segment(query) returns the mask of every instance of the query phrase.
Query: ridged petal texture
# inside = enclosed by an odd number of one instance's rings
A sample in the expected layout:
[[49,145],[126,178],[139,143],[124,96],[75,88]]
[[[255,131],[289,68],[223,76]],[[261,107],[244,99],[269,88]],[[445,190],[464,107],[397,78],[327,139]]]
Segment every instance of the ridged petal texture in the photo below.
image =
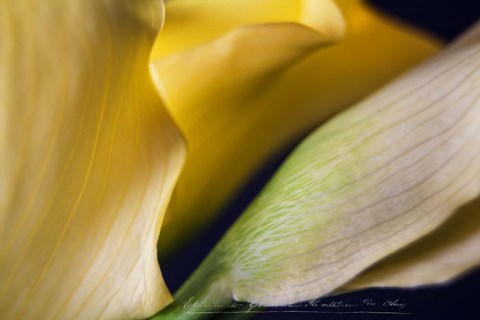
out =
[[441,283],[451,280],[480,265],[480,197],[477,200],[461,208],[458,212],[438,229],[420,240],[412,244],[370,268],[341,288],[349,291],[372,287],[408,287]]
[[279,305],[320,297],[343,285],[375,262],[421,238],[444,223],[458,208],[480,195],[480,25],[477,25],[472,34],[444,52],[332,120],[308,137],[291,155],[261,193],[236,222],[187,283],[175,297],[181,301],[191,295],[200,280],[210,279],[210,287],[199,291],[205,301],[230,298],[268,305]]
[[163,21],[164,8],[161,0],[81,0],[56,1],[2,0],[0,4],[0,77],[1,138],[0,289],[0,319],[135,319],[148,317],[172,299],[163,281],[156,257],[156,244],[165,207],[184,159],[185,147],[181,136],[164,108],[151,79],[149,59],[152,46]]
[[[369,287],[409,287],[430,284],[441,283],[451,280],[480,265],[480,196],[473,201],[459,209],[457,213],[439,228],[425,237],[390,256],[368,269],[352,281],[346,284],[341,290],[356,290]],[[480,40],[480,24],[460,39],[450,50],[473,45]],[[478,145],[471,148],[479,150]]]
[[[345,18],[344,22],[333,2],[322,0],[309,1],[289,0],[253,1],[246,0],[205,1],[171,0],[166,5],[167,18],[166,25],[156,45],[168,51],[157,53],[162,56],[180,49],[189,49],[154,62],[158,72],[158,84],[172,114],[186,137],[189,147],[189,154],[167,213],[160,237],[159,249],[164,255],[188,235],[192,235],[216,216],[265,164],[322,122],[353,103],[394,76],[435,52],[439,46],[433,39],[401,26],[371,10],[358,0],[336,0]],[[222,36],[201,46],[193,46],[216,36]],[[346,24],[345,38],[338,38]]]

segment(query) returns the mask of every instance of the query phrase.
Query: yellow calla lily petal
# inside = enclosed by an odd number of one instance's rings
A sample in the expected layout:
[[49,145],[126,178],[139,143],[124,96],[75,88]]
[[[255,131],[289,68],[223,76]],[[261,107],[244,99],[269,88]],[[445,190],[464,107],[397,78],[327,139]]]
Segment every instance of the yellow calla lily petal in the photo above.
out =
[[348,291],[371,287],[407,287],[439,283],[450,280],[475,267],[480,266],[480,198],[464,207],[441,227],[425,237],[367,270],[352,281],[342,288]]
[[[192,234],[214,217],[266,162],[320,123],[402,71],[436,51],[437,46],[434,41],[408,31],[370,10],[355,0],[338,1],[345,15],[348,28],[345,39],[325,48],[328,32],[317,32],[300,24],[284,23],[251,26],[240,28],[217,40],[196,48],[155,62],[160,87],[169,109],[186,136],[189,146],[189,156],[177,186],[161,232],[159,248],[163,255],[188,235]],[[188,87],[188,95],[183,89]]]
[[166,3],[167,16],[162,34],[158,39],[153,50],[153,58],[160,58],[176,52],[186,50],[223,35],[239,27],[246,25],[285,22],[299,23],[327,34],[331,37],[338,38],[343,34],[344,26],[341,22],[341,14],[333,0],[171,0]]
[[404,76],[369,98],[343,113],[310,135],[290,156],[260,194],[224,236],[197,270],[174,296],[178,302],[161,313],[162,319],[181,319],[183,302],[194,296],[199,303],[227,303],[232,300],[253,302],[262,305],[282,305],[321,297],[340,287],[374,263],[417,240],[442,225],[459,207],[480,196],[480,39],[467,45],[453,47]]
[[165,207],[184,158],[185,146],[180,134],[165,110],[151,79],[149,59],[152,46],[163,21],[163,4],[161,0],[132,1],[128,0],[52,1],[5,0],[0,2],[0,65],[1,150],[0,277],[0,319],[135,319],[147,317],[172,300],[163,281],[156,257],[156,244]]

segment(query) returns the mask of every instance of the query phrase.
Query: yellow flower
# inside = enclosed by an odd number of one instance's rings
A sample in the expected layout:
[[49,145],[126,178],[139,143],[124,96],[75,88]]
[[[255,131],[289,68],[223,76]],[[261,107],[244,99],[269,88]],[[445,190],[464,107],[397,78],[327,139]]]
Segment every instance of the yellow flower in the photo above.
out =
[[163,1],[97,0],[67,1],[6,0],[0,2],[0,90],[2,152],[1,156],[0,273],[0,319],[136,319],[150,316],[172,300],[163,281],[156,257],[156,245],[164,211],[184,158],[185,150],[184,143],[153,86],[149,69],[149,54],[163,20]]
[[[231,0],[223,2],[217,1],[174,0],[166,4],[167,22],[157,41],[154,62],[158,75],[158,83],[166,104],[187,139],[189,153],[167,212],[159,243],[160,254],[164,254],[174,249],[179,243],[199,230],[215,217],[267,162],[289,147],[322,122],[383,84],[389,79],[437,51],[438,44],[430,38],[408,29],[377,13],[358,0],[335,0],[345,18],[344,23],[331,0],[279,0],[257,1]],[[201,46],[197,45],[218,35],[222,36]],[[346,24],[345,37],[337,40]],[[181,48],[187,51],[171,55]],[[245,27],[234,28],[243,24],[255,24]],[[339,42],[325,45],[334,40]]]
[[[162,226],[159,248],[166,252],[208,223],[233,198],[263,165],[314,128],[399,73],[435,52],[439,46],[437,41],[379,15],[357,0],[173,0],[167,2],[165,31],[158,34],[164,22],[164,6],[162,0],[4,0],[0,2],[0,129],[1,138],[0,215],[0,319],[134,319],[150,317],[173,300],[162,278],[157,259],[157,244]],[[386,135],[379,128],[404,112],[398,106],[420,113],[427,102],[436,97],[430,90],[419,90],[422,104],[400,99],[401,104],[379,111],[387,96],[395,96],[407,86],[390,88],[359,106],[321,128],[300,150],[271,183],[271,187],[254,204],[209,259],[205,279],[203,268],[186,287],[198,289],[203,281],[205,298],[255,300],[271,304],[317,296],[338,288],[372,264],[438,226],[458,206],[474,196],[475,181],[469,193],[451,194],[453,200],[439,199],[449,205],[427,225],[403,226],[407,233],[399,242],[376,246],[379,252],[348,256],[359,261],[342,275],[289,292],[295,270],[277,251],[285,245],[278,238],[303,244],[302,268],[312,269],[299,279],[307,280],[330,269],[311,267],[330,258],[323,249],[310,254],[310,246],[335,236],[356,235],[361,224],[336,214],[330,226],[323,217],[304,226],[285,219],[294,216],[305,200],[302,189],[309,186],[316,192],[360,175],[379,164],[388,167],[389,159],[377,156],[398,131]],[[456,169],[476,164],[476,155],[465,151],[450,171],[442,171],[447,179],[465,179]],[[288,172],[291,163],[318,178],[333,168],[332,178],[317,186]],[[392,283],[391,278],[376,275],[410,272],[397,263],[391,272],[388,259],[370,271],[382,283]],[[466,51],[468,39],[448,51],[426,73],[444,71],[441,61],[451,61]],[[367,131],[380,130],[380,145],[366,143],[353,155],[346,150]],[[386,196],[382,187],[384,175],[373,175],[361,186],[375,187],[374,199],[381,201]],[[447,109],[443,117],[412,117],[436,129],[451,120]],[[474,114],[461,122],[459,140],[465,142],[477,119]],[[412,133],[405,143],[389,151],[392,157],[411,148],[417,140]],[[375,217],[371,219],[372,239],[392,230],[377,226]],[[447,278],[474,264],[473,258],[459,267],[444,271]],[[350,288],[374,284],[369,272]],[[423,70],[409,78],[414,88],[425,79]],[[428,187],[413,189],[408,194],[426,198]],[[346,151],[345,159],[327,163],[321,160]],[[346,165],[365,160],[358,170]],[[440,158],[424,152],[433,165]],[[414,179],[424,180],[428,168]],[[329,231],[314,240],[317,230]],[[466,248],[457,237],[450,242]],[[285,215],[269,216],[279,208]],[[472,238],[466,239],[470,247],[476,236],[472,230]],[[282,189],[282,181],[295,182]],[[358,118],[367,128],[355,126]],[[168,210],[165,229],[161,221]],[[361,201],[351,205],[361,208]]]
[[[174,296],[177,302],[159,314],[158,319],[181,319],[187,315],[181,304],[193,296],[199,304],[228,305],[232,300],[251,302],[266,306],[284,305],[318,298],[336,290],[376,262],[412,243],[443,225],[462,206],[480,195],[480,42],[480,23],[442,53],[331,120],[314,132],[296,148],[263,190],[228,231],[199,267]],[[478,242],[480,227],[473,211],[478,209],[478,202],[433,234],[389,260],[379,264],[352,283],[351,287],[360,288],[366,285],[387,285],[406,286],[443,281],[479,263]],[[429,269],[435,262],[443,264],[438,273]],[[457,265],[444,265],[454,259]]]

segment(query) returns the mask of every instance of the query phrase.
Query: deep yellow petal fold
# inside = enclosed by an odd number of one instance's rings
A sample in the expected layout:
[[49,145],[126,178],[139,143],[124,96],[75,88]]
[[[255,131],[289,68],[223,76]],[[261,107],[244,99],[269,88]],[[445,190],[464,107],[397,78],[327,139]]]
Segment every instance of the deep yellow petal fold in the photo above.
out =
[[159,58],[191,48],[224,35],[239,27],[247,25],[286,22],[299,23],[316,30],[332,39],[342,37],[345,25],[341,21],[341,14],[333,0],[171,0],[166,3],[166,17],[165,26],[155,45],[153,52],[153,59]]
[[[211,220],[265,163],[328,118],[384,83],[388,79],[435,52],[438,46],[435,41],[401,26],[377,14],[356,0],[339,0],[338,3],[345,17],[347,28],[345,37],[330,46],[326,46],[335,36],[332,17],[322,26],[325,17],[320,7],[323,1],[304,1],[304,8],[311,9],[295,22],[260,24],[239,28],[218,39],[186,51],[155,61],[159,86],[169,109],[185,135],[189,146],[189,155],[173,197],[161,234],[160,250],[163,254]],[[222,5],[211,7],[219,11],[235,12],[235,5],[274,4],[268,1],[216,1]],[[195,28],[197,20],[180,20],[174,14],[169,21]],[[344,23],[339,17],[335,29],[341,29]],[[198,1],[194,4],[205,5],[211,2]],[[188,33],[176,36],[191,39]]]
[[182,138],[165,109],[151,80],[149,61],[152,45],[163,22],[163,4],[161,0],[15,1],[6,0],[0,3],[0,77],[1,141],[0,282],[0,319],[137,319],[149,316],[172,300],[163,281],[156,257],[156,244],[164,211],[184,157],[185,149]]

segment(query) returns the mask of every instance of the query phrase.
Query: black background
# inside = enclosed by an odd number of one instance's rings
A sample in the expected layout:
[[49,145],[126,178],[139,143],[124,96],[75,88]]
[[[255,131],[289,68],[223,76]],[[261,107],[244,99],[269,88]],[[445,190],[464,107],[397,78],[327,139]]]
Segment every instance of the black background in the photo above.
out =
[[[406,304],[404,308],[394,310],[410,314],[378,314],[366,313],[344,314],[331,310],[335,313],[298,313],[276,312],[283,310],[274,308],[266,310],[272,313],[264,313],[258,314],[253,318],[257,320],[305,319],[348,320],[353,319],[357,320],[370,319],[380,320],[391,319],[405,320],[436,319],[480,319],[480,270],[466,275],[447,285],[404,290],[369,289],[336,297],[321,299],[322,303],[329,303],[333,301],[356,304],[361,303],[366,299],[373,299],[377,304],[398,299]],[[446,40],[450,40],[459,34],[480,17],[480,0],[371,0],[369,2],[384,12],[422,28],[427,31]],[[175,291],[191,273],[196,267],[260,189],[284,158],[288,151],[261,172],[236,201],[226,210],[224,215],[212,225],[199,237],[173,257],[161,261],[162,271],[170,290]],[[302,308],[298,310],[326,311],[330,308]],[[385,308],[368,307],[370,311],[385,311]],[[222,315],[220,319],[233,319],[235,315]],[[367,308],[354,308],[349,310],[364,310]]]

